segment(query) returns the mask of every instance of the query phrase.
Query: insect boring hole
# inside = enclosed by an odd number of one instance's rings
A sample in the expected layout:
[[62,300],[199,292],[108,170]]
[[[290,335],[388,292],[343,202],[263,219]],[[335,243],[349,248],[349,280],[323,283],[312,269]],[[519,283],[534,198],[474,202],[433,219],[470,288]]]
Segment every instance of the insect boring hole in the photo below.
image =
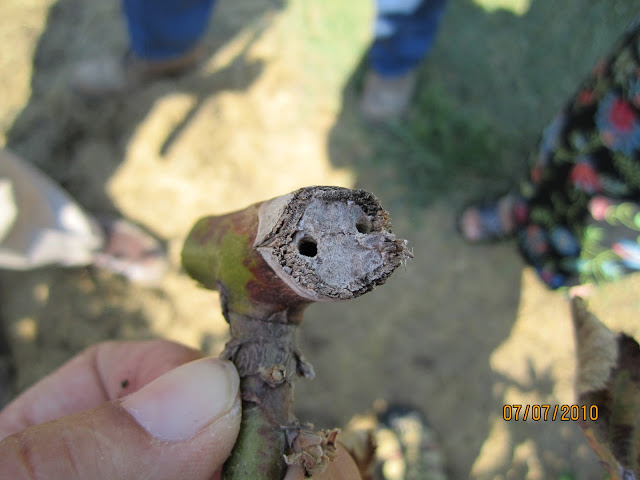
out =
[[307,235],[303,237],[298,241],[297,245],[299,253],[304,256],[309,257],[315,257],[317,254],[317,241],[313,238]]
[[362,215],[356,222],[356,228],[359,233],[366,234],[370,233],[372,228],[371,223],[371,221],[369,217],[365,215]]

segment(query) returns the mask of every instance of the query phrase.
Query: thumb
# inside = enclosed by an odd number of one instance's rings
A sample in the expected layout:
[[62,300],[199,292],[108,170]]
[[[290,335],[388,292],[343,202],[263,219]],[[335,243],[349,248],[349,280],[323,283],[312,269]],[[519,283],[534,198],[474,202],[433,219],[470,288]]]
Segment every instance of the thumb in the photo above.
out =
[[0,444],[0,462],[5,478],[20,479],[48,478],[81,479],[209,479],[228,457],[239,432],[241,411],[238,376],[234,366],[229,362],[208,358],[185,364],[159,377],[136,392],[119,401],[108,402],[94,408],[28,428],[3,440]]

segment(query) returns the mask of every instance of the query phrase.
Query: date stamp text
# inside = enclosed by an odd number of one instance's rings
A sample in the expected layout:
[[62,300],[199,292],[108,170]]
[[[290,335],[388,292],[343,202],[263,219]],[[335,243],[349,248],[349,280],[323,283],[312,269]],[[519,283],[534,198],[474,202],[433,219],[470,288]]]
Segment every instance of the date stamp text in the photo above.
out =
[[524,405],[520,404],[508,404],[503,406],[503,421],[525,421],[529,420],[536,421],[594,421],[598,419],[598,405],[570,405],[528,404]]

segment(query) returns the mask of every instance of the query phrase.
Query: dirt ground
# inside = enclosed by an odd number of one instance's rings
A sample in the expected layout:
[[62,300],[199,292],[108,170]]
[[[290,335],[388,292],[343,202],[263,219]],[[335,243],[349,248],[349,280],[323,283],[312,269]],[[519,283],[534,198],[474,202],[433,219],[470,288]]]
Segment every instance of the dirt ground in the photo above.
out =
[[[17,389],[23,389],[90,344],[107,339],[168,338],[218,354],[226,339],[226,326],[219,312],[217,294],[197,288],[179,267],[179,253],[186,234],[199,216],[226,212],[309,185],[320,184],[366,187],[374,172],[350,168],[348,158],[337,159],[327,143],[340,115],[343,129],[349,129],[349,106],[344,107],[341,89],[366,44],[371,10],[353,27],[358,43],[333,71],[304,57],[305,46],[323,33],[311,3],[272,0],[219,2],[205,46],[210,54],[198,69],[179,79],[163,80],[116,101],[84,103],[67,90],[68,73],[75,63],[94,54],[125,48],[126,36],[116,1],[44,0],[5,0],[1,6],[0,141],[59,181],[90,212],[117,212],[148,227],[167,243],[172,267],[159,289],[140,289],[104,272],[84,269],[0,273],[1,311],[17,367]],[[303,353],[317,370],[314,382],[301,382],[297,390],[298,417],[326,427],[343,425],[353,414],[369,409],[377,398],[421,408],[440,437],[452,479],[601,479],[605,476],[574,422],[507,422],[502,419],[504,404],[569,404],[573,403],[574,347],[567,302],[561,294],[546,291],[529,270],[523,267],[512,243],[471,248],[456,236],[453,221],[455,209],[445,200],[418,211],[392,201],[395,232],[409,240],[416,258],[374,292],[350,303],[311,306],[302,328]],[[637,277],[596,291],[590,307],[610,326],[639,337]],[[382,205],[404,186],[378,182]],[[368,144],[355,142],[342,155],[368,155]],[[307,28],[307,44],[295,37]]]

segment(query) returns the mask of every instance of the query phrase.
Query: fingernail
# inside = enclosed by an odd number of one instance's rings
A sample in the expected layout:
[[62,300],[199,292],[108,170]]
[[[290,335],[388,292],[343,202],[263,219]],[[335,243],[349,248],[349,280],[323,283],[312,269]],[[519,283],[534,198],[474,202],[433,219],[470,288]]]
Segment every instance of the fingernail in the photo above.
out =
[[236,369],[230,362],[212,358],[205,358],[181,366],[163,375],[123,400],[121,405],[132,415],[139,424],[155,438],[165,441],[179,441],[189,439],[232,409],[239,394],[239,379]]

